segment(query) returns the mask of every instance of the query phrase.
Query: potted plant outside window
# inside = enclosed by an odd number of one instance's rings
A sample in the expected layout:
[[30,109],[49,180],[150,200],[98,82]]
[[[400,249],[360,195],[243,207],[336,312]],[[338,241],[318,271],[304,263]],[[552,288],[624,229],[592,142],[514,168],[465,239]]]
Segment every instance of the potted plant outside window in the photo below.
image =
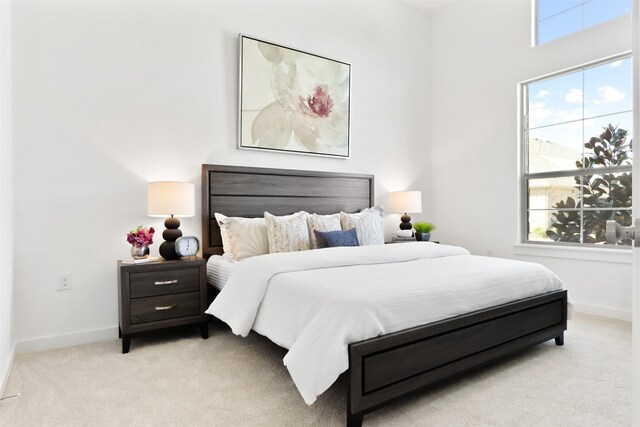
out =
[[417,241],[429,241],[431,232],[437,228],[432,223],[426,222],[417,222],[413,224],[413,225],[416,232],[415,235]]

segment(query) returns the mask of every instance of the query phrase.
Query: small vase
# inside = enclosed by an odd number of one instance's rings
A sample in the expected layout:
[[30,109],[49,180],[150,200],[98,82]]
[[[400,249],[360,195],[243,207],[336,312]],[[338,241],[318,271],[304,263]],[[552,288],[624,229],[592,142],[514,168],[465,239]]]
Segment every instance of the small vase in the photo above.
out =
[[416,232],[415,235],[417,241],[429,241],[430,237],[430,233],[426,233]]
[[148,257],[150,252],[149,247],[145,245],[146,246],[132,246],[131,249],[131,254],[133,259],[136,260],[140,259],[144,259]]

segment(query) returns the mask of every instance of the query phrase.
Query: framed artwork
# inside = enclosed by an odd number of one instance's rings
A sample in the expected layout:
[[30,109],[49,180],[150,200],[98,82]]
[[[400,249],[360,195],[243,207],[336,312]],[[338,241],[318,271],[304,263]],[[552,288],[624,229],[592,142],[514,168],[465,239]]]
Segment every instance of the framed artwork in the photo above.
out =
[[240,34],[240,99],[239,148],[349,158],[350,154],[350,102],[351,64],[246,36]]

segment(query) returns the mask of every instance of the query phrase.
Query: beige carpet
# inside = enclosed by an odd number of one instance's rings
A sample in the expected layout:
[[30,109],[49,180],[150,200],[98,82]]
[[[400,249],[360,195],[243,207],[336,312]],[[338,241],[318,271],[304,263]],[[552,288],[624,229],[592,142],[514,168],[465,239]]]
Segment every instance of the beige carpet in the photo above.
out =
[[[195,328],[132,339],[131,353],[122,356],[118,340],[18,356],[4,396],[20,392],[21,396],[0,401],[0,426],[150,426],[154,425],[263,426],[340,426],[345,424],[346,377],[342,377],[310,407],[303,402],[281,361],[286,351],[254,333],[247,339],[236,337],[221,323],[212,323],[209,340],[202,340]],[[504,362],[482,370],[438,389],[409,397],[365,416],[364,426],[609,426],[630,425],[631,330],[628,323],[577,314],[570,323],[564,347],[557,347],[551,342],[535,347]]]

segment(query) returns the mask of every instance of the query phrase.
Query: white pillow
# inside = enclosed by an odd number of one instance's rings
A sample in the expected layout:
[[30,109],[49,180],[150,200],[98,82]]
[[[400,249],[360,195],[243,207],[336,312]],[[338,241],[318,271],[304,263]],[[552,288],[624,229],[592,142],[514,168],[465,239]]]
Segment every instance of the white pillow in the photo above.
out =
[[215,213],[214,216],[220,228],[221,238],[222,238],[223,250],[226,253],[232,253],[231,243],[228,232],[223,222],[223,221],[229,217],[219,213]]
[[307,250],[310,248],[309,241],[309,233],[307,225],[307,219],[308,213],[302,211],[291,215],[285,216],[276,216],[264,211],[264,218],[266,222],[269,252],[271,253],[288,252]]
[[314,230],[321,232],[342,230],[341,229],[340,213],[329,215],[323,215],[311,214],[307,216],[307,222],[309,234],[310,248],[313,249],[317,249],[317,242]]
[[[239,261],[250,257],[269,253],[269,246],[267,236],[267,230],[264,218],[227,217],[217,213],[214,215],[220,226],[223,243],[223,249],[225,253],[230,253]],[[225,233],[227,237],[227,244],[225,244]]]
[[375,206],[358,213],[350,214],[340,212],[341,225],[343,230],[355,228],[360,245],[384,244],[383,211],[383,206]]

